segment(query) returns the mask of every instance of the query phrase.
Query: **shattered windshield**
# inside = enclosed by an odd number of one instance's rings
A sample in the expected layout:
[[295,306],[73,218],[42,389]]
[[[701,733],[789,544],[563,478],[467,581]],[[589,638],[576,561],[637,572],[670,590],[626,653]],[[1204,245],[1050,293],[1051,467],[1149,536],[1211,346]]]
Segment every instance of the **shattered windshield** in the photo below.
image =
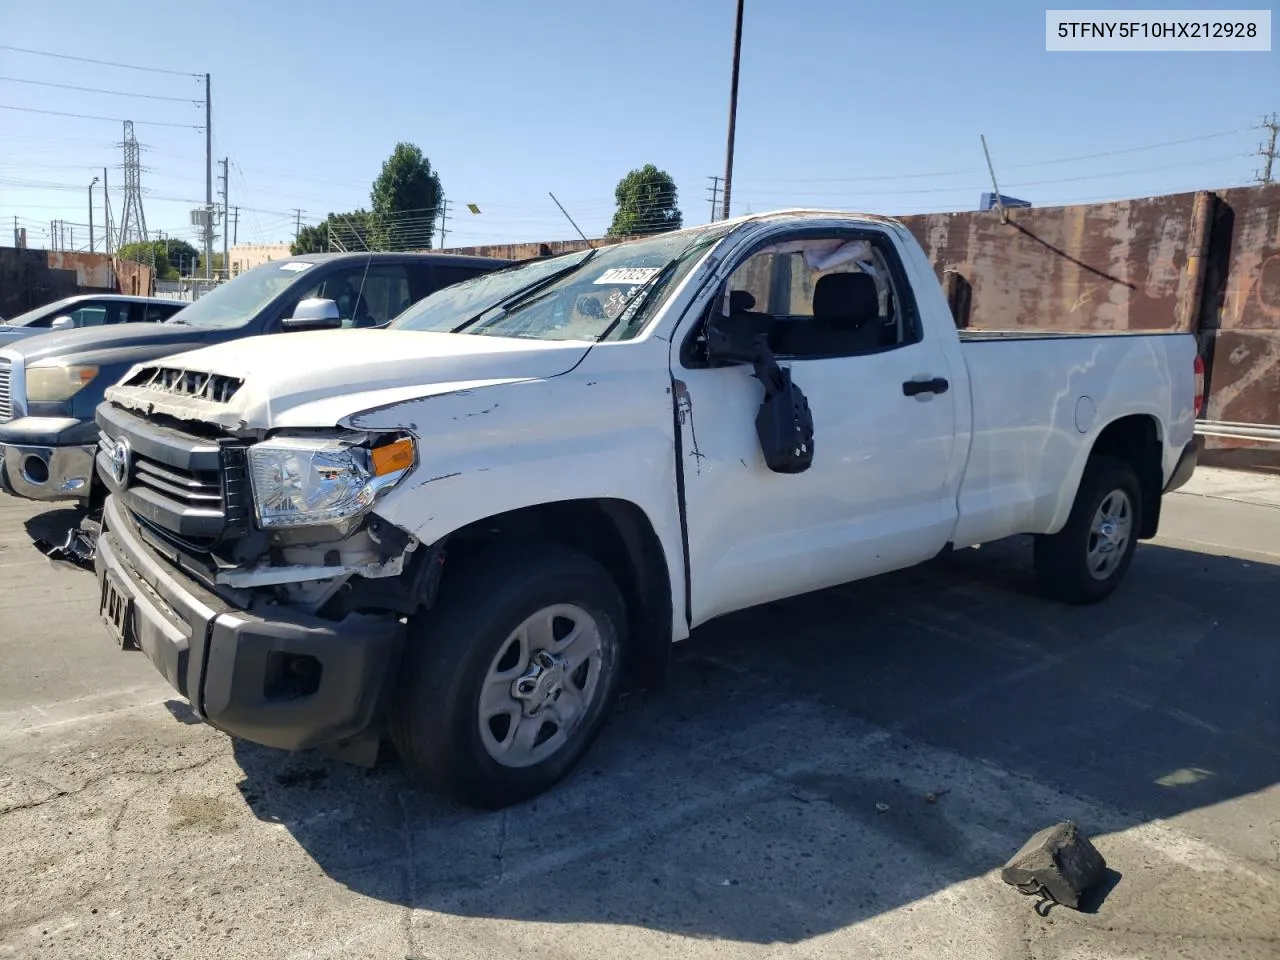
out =
[[688,272],[708,248],[728,231],[722,224],[707,226],[519,265],[442,290],[420,302],[392,322],[392,328],[549,340],[622,340],[634,337],[661,298],[659,291],[668,289]]

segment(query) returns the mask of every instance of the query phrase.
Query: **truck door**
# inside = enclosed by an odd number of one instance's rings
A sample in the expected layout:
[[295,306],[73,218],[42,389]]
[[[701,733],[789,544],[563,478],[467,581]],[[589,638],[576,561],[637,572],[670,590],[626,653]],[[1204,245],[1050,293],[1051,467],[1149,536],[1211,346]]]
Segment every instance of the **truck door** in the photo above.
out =
[[691,617],[695,624],[728,611],[907,566],[928,559],[944,546],[954,523],[953,469],[956,391],[950,388],[947,359],[934,331],[925,331],[900,260],[888,236],[860,231],[857,243],[844,235],[781,237],[727,265],[729,324],[733,329],[766,332],[778,360],[807,397],[814,422],[813,460],[807,471],[791,474],[774,473],[765,465],[754,423],[764,392],[750,365],[708,367],[689,346],[698,336],[676,338],[672,354],[691,570]]

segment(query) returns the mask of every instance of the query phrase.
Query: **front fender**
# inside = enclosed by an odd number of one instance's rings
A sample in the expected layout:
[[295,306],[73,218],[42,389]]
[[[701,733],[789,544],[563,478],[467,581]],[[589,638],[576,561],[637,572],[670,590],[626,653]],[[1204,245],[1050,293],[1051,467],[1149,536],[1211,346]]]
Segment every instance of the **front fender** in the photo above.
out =
[[672,582],[673,630],[678,638],[687,635],[683,598],[684,560],[675,482],[674,438],[668,381],[662,368],[645,372],[601,374],[598,379],[585,370],[541,381],[522,381],[406,401],[350,418],[352,427],[374,430],[410,430],[418,439],[419,466],[375,507],[376,514],[429,544],[482,519],[518,509],[569,500],[606,498],[631,502],[643,512],[659,538]]

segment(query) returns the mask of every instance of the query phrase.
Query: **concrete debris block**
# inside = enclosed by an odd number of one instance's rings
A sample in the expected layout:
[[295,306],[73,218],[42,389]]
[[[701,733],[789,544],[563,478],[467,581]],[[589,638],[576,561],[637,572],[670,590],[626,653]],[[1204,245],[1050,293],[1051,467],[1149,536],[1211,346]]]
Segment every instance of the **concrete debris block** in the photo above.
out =
[[1002,879],[1026,895],[1040,895],[1070,908],[1078,909],[1083,896],[1104,877],[1106,861],[1073,821],[1066,821],[1037,832],[1006,864],[1002,871]]

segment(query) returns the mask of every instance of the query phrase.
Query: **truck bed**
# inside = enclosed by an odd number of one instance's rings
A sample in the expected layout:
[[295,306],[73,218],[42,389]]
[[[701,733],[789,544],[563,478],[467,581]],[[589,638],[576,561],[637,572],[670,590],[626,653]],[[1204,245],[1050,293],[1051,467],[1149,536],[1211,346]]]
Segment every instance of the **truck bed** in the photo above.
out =
[[[1189,441],[1193,414],[1190,376],[1195,353],[1194,337],[1186,333],[1128,331],[1122,332],[1076,333],[960,330],[962,355],[969,374],[972,413],[970,450],[960,494],[956,543],[977,543],[1013,532],[1036,532],[1052,529],[1054,520],[1064,518],[1074,491],[1082,440],[1121,415],[1136,413],[1163,414]],[[1001,348],[967,349],[981,343],[1002,344]]]

